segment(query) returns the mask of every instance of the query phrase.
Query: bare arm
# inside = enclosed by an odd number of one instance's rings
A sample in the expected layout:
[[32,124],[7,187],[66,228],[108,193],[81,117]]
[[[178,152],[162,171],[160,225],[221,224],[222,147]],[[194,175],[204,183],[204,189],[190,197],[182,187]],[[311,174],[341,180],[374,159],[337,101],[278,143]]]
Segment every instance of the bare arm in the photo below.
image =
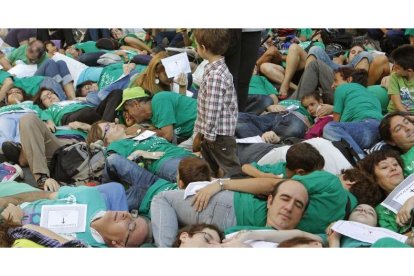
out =
[[243,242],[249,240],[266,241],[270,242],[279,243],[292,238],[300,237],[304,237],[309,238],[322,243],[323,241],[321,237],[310,233],[295,229],[293,230],[272,230],[250,231],[241,231],[229,240],[223,240],[224,243],[228,241],[233,239],[237,239]]
[[400,95],[398,94],[396,95],[392,95],[391,94],[390,99],[394,104],[395,108],[399,111],[407,112],[405,111],[407,111],[406,107],[402,104]]
[[271,178],[279,178],[279,177],[273,174],[269,173],[265,173],[252,166],[251,164],[244,164],[242,167],[242,171],[246,174],[253,177],[258,178],[258,177]]
[[173,125],[168,125],[158,129],[154,130],[159,137],[162,137],[166,139],[171,142],[173,138],[174,133],[173,130]]
[[18,205],[24,202],[32,202],[41,199],[52,199],[53,195],[53,193],[45,191],[39,191],[41,190],[38,191],[26,192],[18,194],[12,196],[2,197],[0,199],[0,209],[6,208],[9,203],[16,205]]
[[12,66],[10,62],[4,54],[0,51],[0,65],[3,66],[3,70],[7,71],[12,68]]
[[14,86],[14,82],[13,82],[12,78],[8,77],[3,82],[3,84],[0,89],[0,101],[2,101],[6,96],[7,91],[8,91]]

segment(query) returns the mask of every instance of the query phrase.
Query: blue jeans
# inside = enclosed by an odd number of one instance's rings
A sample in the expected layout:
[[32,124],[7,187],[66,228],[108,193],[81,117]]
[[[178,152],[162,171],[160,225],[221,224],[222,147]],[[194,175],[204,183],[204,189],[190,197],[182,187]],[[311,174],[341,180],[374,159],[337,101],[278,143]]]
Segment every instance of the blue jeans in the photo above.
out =
[[149,187],[159,179],[158,177],[124,157],[117,154],[112,154],[107,158],[103,178],[103,182],[118,181],[127,186],[126,192],[126,196],[129,210],[136,209],[138,210],[142,200],[144,197]]
[[109,38],[111,37],[111,33],[110,33],[109,29],[98,29],[90,28],[86,30],[89,37],[89,40],[96,41],[100,39],[101,38]]
[[173,157],[168,159],[164,161],[163,162],[159,170],[156,174],[160,177],[174,183],[177,181],[177,172],[179,164],[181,160],[188,157],[189,156],[182,156],[180,157]]
[[362,149],[367,149],[371,147],[380,140],[380,137],[378,129],[380,121],[376,119],[366,119],[359,122],[331,122],[326,125],[323,130],[323,137],[331,141],[339,141],[342,139],[346,140],[349,144],[356,152],[361,158],[365,157],[365,153]]
[[44,77],[44,79],[42,82],[40,87],[44,87],[53,90],[60,100],[62,101],[67,99],[66,95],[60,84],[56,82],[53,78],[49,77]]
[[232,226],[236,226],[236,219],[234,207],[234,192],[230,191],[222,191],[213,196],[210,200],[207,208],[200,212],[195,211],[191,205],[193,198],[189,197],[183,201],[184,190],[171,190],[162,192],[154,197],[151,204],[151,223],[154,240],[157,247],[170,247],[174,241],[178,231],[179,225],[187,225],[203,223],[214,224],[222,231]]
[[124,187],[120,184],[115,182],[109,182],[111,183],[102,184],[97,186],[98,191],[100,192],[104,199],[107,207],[108,212],[109,211],[128,211],[127,199],[126,196]]
[[74,80],[73,79],[65,62],[63,61],[57,61],[57,62],[51,59],[47,59],[37,70],[35,73],[35,76],[47,76],[53,78],[56,82],[61,83],[61,81],[63,85],[65,85],[70,82]]
[[291,113],[275,112],[270,113],[260,116],[253,114],[240,112],[239,115],[236,128],[235,135],[238,138],[243,138],[255,136],[259,135],[260,136],[265,132],[269,131],[273,131],[282,138],[291,137],[303,138],[304,135],[307,129],[307,127],[304,122],[295,115]]
[[266,108],[274,103],[273,99],[270,96],[266,95],[249,95],[247,99],[247,105],[244,111],[244,112],[249,113],[253,113],[259,115],[265,111],[266,111]]
[[361,60],[365,58],[368,60],[369,64],[371,63],[373,58],[371,53],[365,52],[365,51],[360,53],[354,57],[354,58],[349,64],[343,65],[338,64],[334,62],[333,61],[325,51],[325,50],[318,46],[312,46],[309,51],[307,55],[314,55],[317,60],[321,60],[334,70],[344,67],[350,67],[354,68]]

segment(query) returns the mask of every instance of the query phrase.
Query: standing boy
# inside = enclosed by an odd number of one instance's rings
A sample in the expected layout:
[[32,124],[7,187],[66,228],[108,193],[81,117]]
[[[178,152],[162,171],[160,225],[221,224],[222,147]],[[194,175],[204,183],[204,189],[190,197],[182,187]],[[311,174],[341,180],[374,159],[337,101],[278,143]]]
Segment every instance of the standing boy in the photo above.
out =
[[195,29],[194,34],[197,44],[197,51],[201,58],[208,60],[200,87],[197,102],[198,111],[194,131],[201,139],[201,153],[203,157],[208,163],[215,177],[238,175],[241,171],[240,162],[236,154],[236,142],[234,136],[238,116],[237,95],[234,86],[232,76],[225,63],[223,55],[228,47],[230,42],[229,30],[225,29]]

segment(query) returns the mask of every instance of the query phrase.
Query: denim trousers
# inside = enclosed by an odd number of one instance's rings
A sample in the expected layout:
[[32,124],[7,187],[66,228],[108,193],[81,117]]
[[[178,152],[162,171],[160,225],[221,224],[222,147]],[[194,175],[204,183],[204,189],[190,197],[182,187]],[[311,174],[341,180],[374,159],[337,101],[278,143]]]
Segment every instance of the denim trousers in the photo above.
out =
[[359,122],[331,122],[327,124],[324,128],[323,133],[323,137],[331,141],[339,141],[342,139],[346,140],[349,144],[356,152],[361,158],[365,157],[365,153],[362,149],[368,149],[380,140],[380,137],[378,129],[380,121],[376,119],[366,119]]
[[40,87],[45,87],[45,88],[53,90],[60,100],[62,101],[67,99],[66,95],[61,85],[52,78],[50,77],[44,77]]
[[266,111],[266,108],[274,103],[273,99],[270,96],[266,95],[249,95],[247,99],[247,105],[244,112],[249,113],[253,113],[259,115]]
[[47,59],[46,61],[42,63],[35,73],[35,76],[47,76],[53,78],[56,82],[61,83],[61,81],[63,85],[65,85],[71,81],[73,81],[73,79],[69,71],[68,67],[64,61],[55,61],[51,59]]
[[124,157],[117,154],[111,154],[106,160],[105,168],[103,178],[103,182],[116,181],[121,183],[128,187],[126,190],[126,196],[129,210],[136,209],[138,210],[141,203],[149,187],[156,182],[159,178],[145,169],[139,166],[135,163],[131,161]]
[[153,236],[157,247],[170,247],[174,241],[180,226],[203,223],[214,224],[222,231],[232,226],[236,226],[236,219],[233,200],[234,192],[230,191],[222,191],[218,193],[211,198],[207,207],[201,212],[195,211],[192,205],[193,197],[189,197],[184,200],[184,190],[172,190],[162,192],[154,197],[151,204],[151,221]]

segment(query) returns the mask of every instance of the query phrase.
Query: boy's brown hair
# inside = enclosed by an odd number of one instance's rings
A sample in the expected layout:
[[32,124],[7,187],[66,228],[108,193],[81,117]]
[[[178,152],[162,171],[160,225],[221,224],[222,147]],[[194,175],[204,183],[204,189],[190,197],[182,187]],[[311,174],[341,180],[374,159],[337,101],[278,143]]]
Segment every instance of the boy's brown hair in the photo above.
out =
[[215,55],[224,55],[228,48],[230,43],[230,33],[228,29],[195,29],[193,33],[199,47],[203,45],[206,49],[208,51]]

